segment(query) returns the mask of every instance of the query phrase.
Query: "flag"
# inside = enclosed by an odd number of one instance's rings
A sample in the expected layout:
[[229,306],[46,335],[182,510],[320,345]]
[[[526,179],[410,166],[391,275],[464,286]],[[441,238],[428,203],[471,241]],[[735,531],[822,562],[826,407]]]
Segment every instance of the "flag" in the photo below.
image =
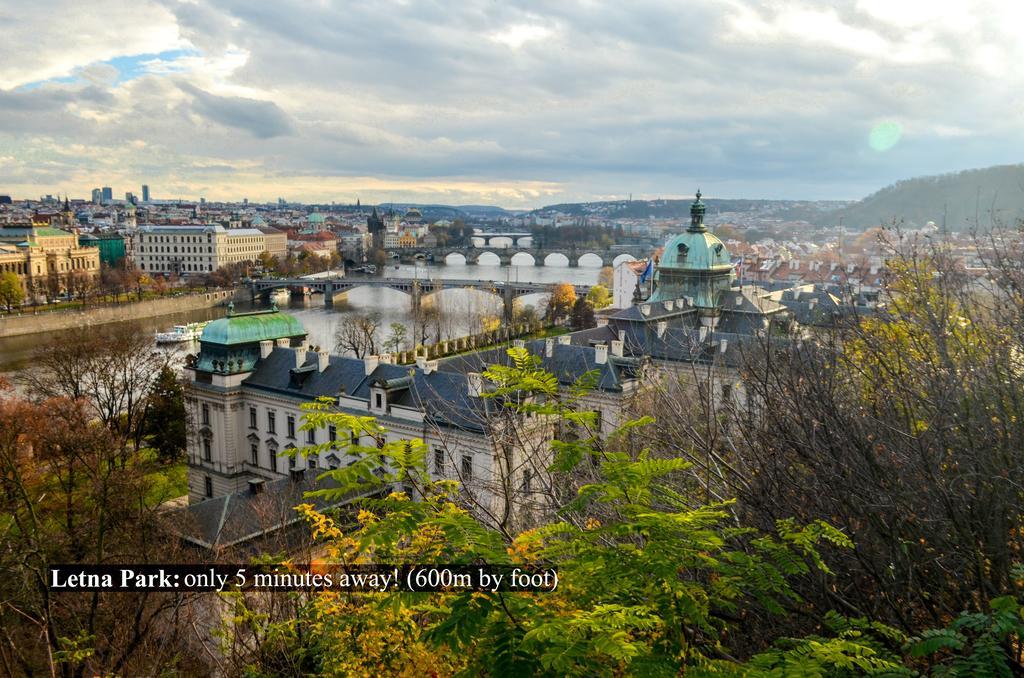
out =
[[653,259],[648,259],[648,263],[644,270],[639,277],[639,281],[641,284],[646,282],[653,273]]

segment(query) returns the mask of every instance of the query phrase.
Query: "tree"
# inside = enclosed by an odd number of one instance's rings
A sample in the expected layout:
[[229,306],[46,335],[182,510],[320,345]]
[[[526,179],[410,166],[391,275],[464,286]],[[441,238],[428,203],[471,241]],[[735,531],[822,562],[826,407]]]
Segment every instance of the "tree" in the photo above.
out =
[[612,298],[608,288],[598,283],[590,289],[585,298],[593,310],[600,310],[606,308],[612,304]]
[[609,290],[613,288],[614,284],[614,269],[610,266],[605,266],[600,269],[598,277],[598,284]]
[[563,282],[555,286],[550,295],[545,316],[548,321],[555,323],[561,322],[569,316],[576,301],[576,294],[575,289],[571,284]]
[[383,348],[386,352],[397,353],[402,350],[406,343],[408,333],[407,328],[403,323],[393,322],[390,326],[390,333],[388,338],[383,344]]
[[[727,504],[695,506],[673,489],[671,480],[688,466],[683,460],[655,459],[615,445],[644,421],[629,423],[604,444],[589,436],[571,444],[555,444],[550,468],[569,500],[536,529],[499,528],[478,515],[457,482],[433,479],[427,468],[427,446],[421,441],[388,441],[385,430],[369,418],[343,413],[326,402],[306,406],[305,426],[351,431],[370,444],[351,447],[355,463],[327,473],[338,487],[318,489],[311,495],[331,499],[355,492],[388,491],[397,485],[410,486],[422,500],[413,501],[402,491],[362,503],[355,529],[345,529],[307,504],[300,507],[332,561],[351,563],[485,563],[489,566],[557,567],[559,587],[545,594],[458,591],[427,594],[392,592],[388,596],[319,594],[297,615],[276,629],[275,637],[293,639],[286,653],[325,662],[331,673],[359,673],[386,662],[389,674],[420,673],[425,666],[444,673],[524,675],[675,675],[715,663],[740,673],[732,658],[743,653],[749,640],[739,627],[753,620],[768,621],[798,601],[789,581],[821,574],[827,569],[817,550],[825,543],[847,548],[849,539],[823,522],[802,526],[783,520],[772,531],[756,534],[734,527]],[[487,369],[491,404],[537,421],[594,424],[594,415],[578,408],[580,400],[560,397],[558,381],[522,349],[510,349],[511,364]],[[239,673],[267,671],[260,654],[249,653]],[[573,473],[582,466],[595,481],[575,485]]]
[[21,304],[24,299],[24,292],[22,288],[20,280],[16,274],[8,271],[3,273],[0,277],[0,303],[6,305],[8,311],[11,311],[13,307]]
[[380,313],[373,313],[350,314],[340,320],[335,330],[335,349],[340,352],[348,353],[359,359],[378,353],[378,333],[380,329],[381,321]]
[[174,371],[168,365],[164,364],[150,390],[144,418],[145,434],[149,436],[160,460],[166,463],[177,461],[184,455],[187,447],[187,414],[184,403],[184,390]]
[[578,331],[595,326],[596,322],[593,307],[585,297],[578,297],[575,302],[572,309],[570,322],[573,329]]

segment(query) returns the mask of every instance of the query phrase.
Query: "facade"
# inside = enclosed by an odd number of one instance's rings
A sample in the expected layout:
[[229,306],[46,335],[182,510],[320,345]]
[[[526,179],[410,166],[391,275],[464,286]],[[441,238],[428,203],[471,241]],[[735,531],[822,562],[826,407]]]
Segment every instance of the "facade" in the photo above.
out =
[[101,264],[111,267],[117,266],[126,258],[125,237],[118,233],[105,232],[92,234],[79,234],[78,239],[80,247],[98,247]]
[[266,240],[262,231],[253,228],[227,229],[219,225],[142,225],[133,235],[133,249],[134,262],[139,270],[149,274],[166,275],[174,274],[183,276],[207,274],[225,265],[257,261],[260,255],[266,248]]
[[100,269],[100,254],[97,248],[80,246],[76,234],[49,226],[5,224],[0,230],[0,272],[12,272],[17,275],[27,297],[46,292],[54,295],[66,289],[68,277],[74,275],[98,276]]
[[277,257],[279,261],[283,261],[288,256],[288,241],[286,233],[270,226],[257,226],[258,230],[264,235],[265,249],[271,256]]
[[141,189],[142,195],[142,200],[145,204],[150,202],[150,190],[148,185],[142,185]]
[[[430,449],[431,470],[438,478],[458,478],[486,498],[494,468],[497,443],[502,439],[491,424],[487,413],[500,404],[482,397],[484,386],[480,375],[437,371],[435,362],[422,361],[415,367],[393,365],[388,355],[357,359],[331,355],[326,351],[316,351],[307,344],[305,329],[291,316],[276,309],[236,315],[230,309],[227,317],[208,324],[200,340],[200,353],[190,358],[187,370],[190,377],[186,400],[192,428],[188,454],[190,503],[248,491],[253,483],[274,482],[301,470],[337,468],[353,461],[344,450],[348,433],[331,429],[302,431],[303,405],[325,396],[334,400],[341,411],[376,418],[387,430],[388,440],[423,439]],[[338,440],[338,450],[307,457],[281,454],[289,449]],[[548,427],[531,418],[540,446],[547,451]],[[524,449],[507,449],[513,467],[523,466]]]

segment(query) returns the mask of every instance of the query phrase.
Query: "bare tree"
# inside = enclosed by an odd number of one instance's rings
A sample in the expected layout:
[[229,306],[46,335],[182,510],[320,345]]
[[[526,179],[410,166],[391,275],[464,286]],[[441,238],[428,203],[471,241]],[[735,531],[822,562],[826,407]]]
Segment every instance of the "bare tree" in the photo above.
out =
[[335,330],[334,338],[336,351],[350,354],[359,359],[378,353],[379,337],[382,322],[379,314],[374,312],[348,315],[341,319]]

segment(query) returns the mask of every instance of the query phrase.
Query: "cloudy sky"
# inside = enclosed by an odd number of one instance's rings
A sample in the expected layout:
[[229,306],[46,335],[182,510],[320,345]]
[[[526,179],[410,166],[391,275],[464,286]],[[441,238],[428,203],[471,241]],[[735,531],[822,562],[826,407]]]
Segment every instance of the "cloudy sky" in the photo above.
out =
[[1024,2],[1013,0],[666,0],[517,2],[509,0],[396,1],[106,0],[0,0],[0,192],[25,197],[57,192],[85,198],[94,186],[111,185],[118,197],[148,182],[156,198],[204,196],[214,200],[408,201],[529,207],[563,201],[691,195],[698,184],[711,197],[856,198],[900,178],[1024,160]]

